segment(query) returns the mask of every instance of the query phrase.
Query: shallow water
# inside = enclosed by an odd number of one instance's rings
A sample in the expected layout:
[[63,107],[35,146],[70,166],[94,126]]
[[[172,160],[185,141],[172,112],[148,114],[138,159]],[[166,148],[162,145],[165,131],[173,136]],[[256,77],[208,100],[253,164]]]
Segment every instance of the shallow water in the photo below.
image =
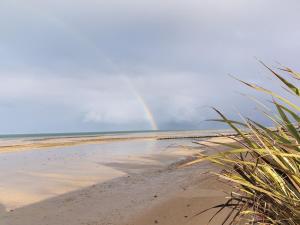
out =
[[190,153],[180,151],[182,145],[191,144],[188,140],[129,140],[125,141],[116,141],[98,144],[89,144],[65,147],[60,147],[45,149],[36,149],[19,152],[0,153],[0,203],[8,210],[37,202],[44,199],[102,182],[131,173],[139,173],[150,168],[157,168],[175,161]]

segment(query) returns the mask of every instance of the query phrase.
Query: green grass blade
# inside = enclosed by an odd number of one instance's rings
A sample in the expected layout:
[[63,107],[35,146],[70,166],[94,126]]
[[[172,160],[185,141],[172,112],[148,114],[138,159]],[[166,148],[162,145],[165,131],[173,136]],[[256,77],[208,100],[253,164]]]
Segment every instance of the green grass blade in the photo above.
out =
[[265,67],[274,75],[289,88],[295,95],[300,96],[300,90],[295,86],[291,83],[289,82],[273,70],[262,62],[263,61],[258,61]]

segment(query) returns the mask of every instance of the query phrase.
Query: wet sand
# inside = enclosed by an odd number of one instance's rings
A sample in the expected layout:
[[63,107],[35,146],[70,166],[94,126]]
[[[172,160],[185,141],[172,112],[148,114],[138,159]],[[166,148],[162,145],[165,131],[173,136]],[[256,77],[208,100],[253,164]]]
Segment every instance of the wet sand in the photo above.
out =
[[[225,194],[218,189],[223,189],[217,180],[204,172],[211,167],[202,165],[182,169],[172,168],[139,174],[129,175],[125,177],[117,178],[111,181],[91,186],[77,191],[71,192],[33,204],[8,212],[2,212],[0,219],[0,225],[63,225],[67,224],[78,225],[140,225],[161,224],[165,225],[200,224],[206,224],[214,211],[194,217],[199,212],[225,200]],[[211,224],[219,224],[223,217],[220,217]]]
[[[99,173],[95,173],[96,179],[91,179],[81,171],[80,183],[84,177],[87,182],[83,185],[75,185],[75,188],[67,189],[39,199],[34,199],[13,208],[8,208],[9,194],[6,203],[0,208],[0,225],[67,225],[113,225],[174,224],[205,224],[212,212],[201,216],[193,217],[196,213],[225,200],[225,194],[221,191],[224,185],[216,181],[215,177],[208,175],[207,171],[217,170],[207,163],[184,168],[177,168],[177,164],[172,164],[196,153],[199,149],[184,149],[176,147],[166,152],[160,151],[152,152],[158,147],[154,145],[145,155],[145,151],[140,155],[133,152],[128,152],[133,158],[125,160],[126,156],[122,155],[119,160],[101,161],[100,165],[116,171],[115,177],[108,173],[110,177],[106,180],[97,180]],[[52,183],[51,178],[65,182],[66,177],[57,177],[57,174],[48,174],[43,184],[31,193],[35,194],[40,187],[44,187]],[[72,184],[77,176],[68,174]],[[82,157],[86,160],[96,156],[92,154],[88,157]],[[24,196],[18,196],[19,200],[25,201]],[[76,173],[80,173],[80,171],[69,168]],[[38,178],[37,174],[31,174],[34,178]],[[12,189],[11,195],[18,192]],[[50,185],[49,190],[57,188]],[[90,164],[85,171],[89,172]],[[61,152],[57,149],[49,151]],[[103,172],[103,167],[98,171]],[[12,181],[12,187],[16,184]],[[64,166],[68,168],[69,163]],[[44,172],[41,176],[45,178]],[[56,157],[61,158],[61,154]],[[216,219],[215,224],[219,224]]]
[[174,146],[174,141],[158,141],[146,139],[144,140],[128,140],[120,142],[109,142],[98,144],[87,144],[68,147],[36,149],[18,152],[9,152],[0,154],[0,202],[9,210],[31,204],[52,197],[119,177],[124,176],[130,173],[140,173],[147,170],[163,168],[173,162],[182,159],[187,156],[195,154],[198,150],[192,149],[186,151],[182,149],[178,142]]
[[121,133],[103,135],[79,136],[66,136],[34,138],[3,139],[1,139],[0,144],[0,153],[18,151],[16,152],[37,149],[43,149],[61,147],[67,147],[80,145],[91,144],[96,144],[116,142],[122,141],[141,140],[163,140],[186,139],[200,139],[214,137],[219,135],[214,132],[210,131],[179,131],[169,132],[157,132],[135,133]]

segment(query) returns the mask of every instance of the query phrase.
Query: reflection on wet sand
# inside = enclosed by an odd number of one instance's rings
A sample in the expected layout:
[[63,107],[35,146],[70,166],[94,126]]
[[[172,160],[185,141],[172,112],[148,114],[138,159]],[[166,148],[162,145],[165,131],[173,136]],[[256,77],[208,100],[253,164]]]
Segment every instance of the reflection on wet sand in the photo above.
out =
[[13,209],[40,201],[55,196],[99,183],[131,173],[139,173],[147,169],[158,168],[175,161],[184,156],[193,154],[193,151],[181,151],[182,140],[177,140],[178,144],[174,145],[174,141],[162,140],[138,139],[115,142],[109,142],[98,144],[88,144],[56,148],[50,148],[41,150],[37,149],[18,152],[9,152],[0,154],[0,203],[4,205],[7,210]]

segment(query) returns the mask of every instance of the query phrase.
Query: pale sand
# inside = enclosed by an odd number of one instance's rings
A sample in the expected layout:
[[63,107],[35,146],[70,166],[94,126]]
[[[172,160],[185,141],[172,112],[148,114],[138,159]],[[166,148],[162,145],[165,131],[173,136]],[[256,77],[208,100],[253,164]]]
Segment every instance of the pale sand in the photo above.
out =
[[[205,209],[225,201],[225,195],[222,190],[224,185],[216,181],[216,179],[207,174],[207,171],[217,170],[206,162],[198,165],[178,169],[175,165],[162,169],[150,169],[141,173],[136,173],[82,189],[61,195],[36,203],[19,208],[13,211],[5,212],[4,207],[0,215],[0,225],[142,225],[158,224],[173,225],[190,224],[206,224],[212,212],[202,215],[194,217],[192,216]],[[213,224],[220,224],[221,217],[216,219]]]

